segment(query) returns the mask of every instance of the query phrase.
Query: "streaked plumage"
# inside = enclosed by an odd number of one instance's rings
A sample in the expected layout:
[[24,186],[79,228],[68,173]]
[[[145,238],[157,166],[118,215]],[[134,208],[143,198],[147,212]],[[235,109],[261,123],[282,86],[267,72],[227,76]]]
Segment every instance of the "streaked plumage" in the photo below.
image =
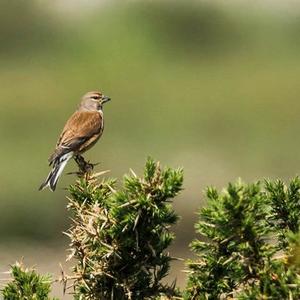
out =
[[52,169],[45,181],[39,188],[41,190],[48,187],[53,191],[55,190],[57,182],[61,174],[69,159],[75,156],[83,153],[92,147],[98,140],[101,136],[104,128],[103,113],[103,104],[111,99],[110,98],[101,94],[100,92],[89,92],[83,96],[82,100],[78,109],[69,119],[66,123],[59,138],[54,152],[49,159],[49,165],[52,165]]

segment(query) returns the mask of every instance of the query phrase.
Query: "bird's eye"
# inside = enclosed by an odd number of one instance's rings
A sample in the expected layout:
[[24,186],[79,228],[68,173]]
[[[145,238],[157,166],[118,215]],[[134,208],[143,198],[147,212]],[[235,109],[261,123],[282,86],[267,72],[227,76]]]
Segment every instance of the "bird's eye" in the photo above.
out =
[[99,96],[92,96],[92,98],[96,100],[99,99]]

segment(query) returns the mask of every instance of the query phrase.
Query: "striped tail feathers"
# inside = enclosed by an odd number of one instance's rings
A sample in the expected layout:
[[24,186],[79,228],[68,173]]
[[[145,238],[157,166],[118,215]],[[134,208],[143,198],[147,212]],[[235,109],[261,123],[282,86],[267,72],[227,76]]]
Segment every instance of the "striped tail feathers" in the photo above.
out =
[[71,159],[73,155],[73,152],[69,152],[57,158],[53,161],[53,166],[45,181],[46,182],[43,182],[39,188],[39,190],[44,190],[47,186],[52,192],[55,191],[58,180],[64,169],[69,159]]
[[52,155],[48,158],[49,166],[56,163],[60,158],[67,154],[71,151],[69,147],[66,147],[62,145],[60,145],[60,146],[56,148]]

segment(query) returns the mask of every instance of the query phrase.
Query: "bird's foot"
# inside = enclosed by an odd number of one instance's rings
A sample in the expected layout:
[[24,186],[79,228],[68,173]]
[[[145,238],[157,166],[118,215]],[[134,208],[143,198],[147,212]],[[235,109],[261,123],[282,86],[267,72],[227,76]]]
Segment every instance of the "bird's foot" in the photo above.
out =
[[99,163],[94,164],[86,161],[85,160],[81,155],[78,155],[74,156],[74,159],[77,164],[79,168],[79,172],[77,172],[75,173],[79,176],[83,176],[89,174],[93,171],[94,167],[95,166],[99,164]]

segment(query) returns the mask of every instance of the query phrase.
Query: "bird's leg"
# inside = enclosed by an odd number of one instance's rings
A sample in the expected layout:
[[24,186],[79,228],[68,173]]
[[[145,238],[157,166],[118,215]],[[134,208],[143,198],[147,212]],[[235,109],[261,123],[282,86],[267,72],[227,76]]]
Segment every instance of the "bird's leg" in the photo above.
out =
[[80,171],[79,174],[83,174],[90,173],[93,169],[95,165],[95,164],[90,163],[85,161],[85,159],[80,155],[78,154],[74,156],[74,159],[78,166]]

